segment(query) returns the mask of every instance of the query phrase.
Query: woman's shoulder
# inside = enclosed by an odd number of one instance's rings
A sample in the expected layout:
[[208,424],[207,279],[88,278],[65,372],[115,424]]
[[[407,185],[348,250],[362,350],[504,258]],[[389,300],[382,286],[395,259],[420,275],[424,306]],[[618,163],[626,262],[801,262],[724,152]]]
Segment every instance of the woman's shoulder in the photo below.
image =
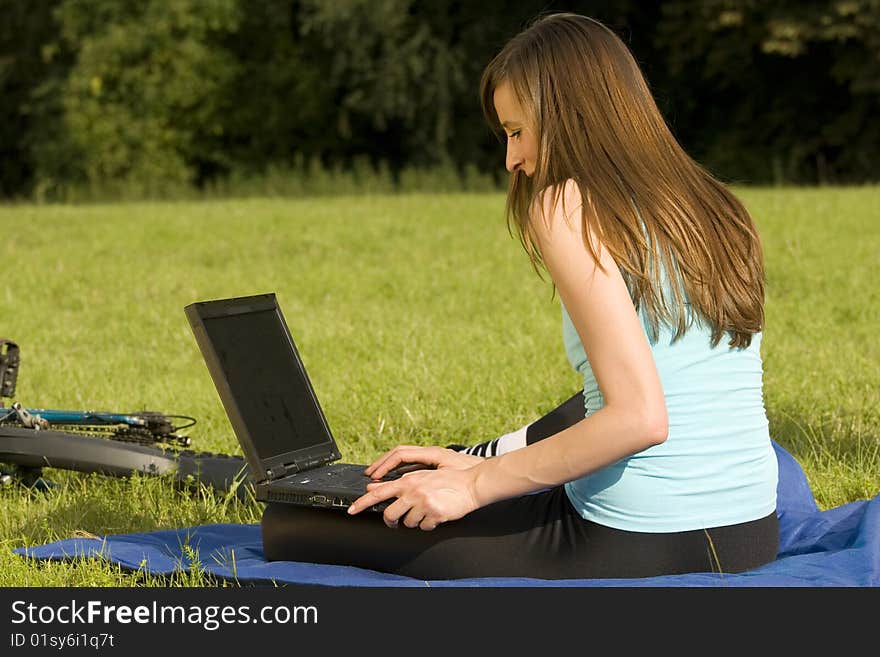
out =
[[539,217],[545,220],[557,218],[563,218],[569,220],[582,214],[584,201],[582,191],[578,183],[573,179],[568,179],[559,183],[550,185],[537,193],[532,209],[533,218]]

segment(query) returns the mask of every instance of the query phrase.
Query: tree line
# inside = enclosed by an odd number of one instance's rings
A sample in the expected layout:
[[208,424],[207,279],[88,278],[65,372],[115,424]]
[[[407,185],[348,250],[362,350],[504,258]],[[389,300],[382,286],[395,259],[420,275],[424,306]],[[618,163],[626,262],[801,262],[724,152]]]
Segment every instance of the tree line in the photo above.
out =
[[392,182],[405,169],[477,171],[501,180],[503,147],[484,125],[476,95],[482,68],[505,41],[540,12],[565,10],[591,15],[615,30],[632,49],[674,134],[692,155],[724,180],[742,184],[876,182],[880,131],[880,0],[718,0],[519,2],[451,0],[0,0],[0,198],[60,198],[71,186],[120,184],[148,190],[209,186],[223,180],[297,168],[383,171]]

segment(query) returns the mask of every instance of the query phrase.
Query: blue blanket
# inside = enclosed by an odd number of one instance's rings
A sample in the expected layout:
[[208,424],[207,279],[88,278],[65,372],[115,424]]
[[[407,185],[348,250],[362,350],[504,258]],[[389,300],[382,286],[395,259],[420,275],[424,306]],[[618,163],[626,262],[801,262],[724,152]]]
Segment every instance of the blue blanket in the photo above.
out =
[[18,555],[40,560],[56,560],[78,558],[103,558],[126,569],[166,575],[182,570],[199,569],[219,578],[242,583],[279,583],[339,586],[392,587],[518,587],[657,586],[836,587],[877,586],[880,582],[880,494],[870,499],[857,501],[824,511],[818,509],[802,469],[795,459],[774,442],[779,464],[778,509],[781,538],[779,553],[774,562],[749,572],[738,574],[703,573],[638,579],[548,580],[521,578],[483,578],[425,581],[352,567],[295,562],[267,562],[263,555],[259,525],[214,524],[180,529],[91,538],[72,538],[40,546],[14,549]]

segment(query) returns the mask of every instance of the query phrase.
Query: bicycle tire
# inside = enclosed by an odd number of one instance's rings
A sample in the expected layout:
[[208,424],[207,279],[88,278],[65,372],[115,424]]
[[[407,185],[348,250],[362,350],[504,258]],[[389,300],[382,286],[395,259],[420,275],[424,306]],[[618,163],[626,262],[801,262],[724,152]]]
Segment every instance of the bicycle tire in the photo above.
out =
[[62,432],[49,429],[36,431],[32,429],[2,426],[0,430],[0,462],[31,468],[48,467],[116,477],[128,477],[135,473],[151,476],[171,476],[177,485],[186,487],[200,482],[224,494],[234,488],[238,499],[246,499],[252,482],[246,463],[242,457],[220,453],[167,449],[101,437]]

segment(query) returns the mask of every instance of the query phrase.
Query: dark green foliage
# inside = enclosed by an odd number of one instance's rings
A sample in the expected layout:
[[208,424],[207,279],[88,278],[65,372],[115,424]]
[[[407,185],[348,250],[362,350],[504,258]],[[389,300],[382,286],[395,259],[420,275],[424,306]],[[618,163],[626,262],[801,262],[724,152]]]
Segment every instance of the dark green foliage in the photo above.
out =
[[657,51],[664,54],[670,88],[676,91],[673,116],[675,129],[682,142],[722,175],[747,182],[863,182],[877,179],[876,164],[880,150],[880,37],[880,1],[862,0],[813,2],[740,0],[706,0],[699,2],[665,2],[656,33]]
[[182,195],[195,188],[234,190],[231,182],[300,169],[303,162],[335,172],[373,167],[375,174],[399,182],[405,171],[434,169],[489,173],[501,180],[502,147],[483,124],[476,92],[481,69],[506,40],[540,12],[566,10],[595,16],[620,34],[636,55],[675,134],[690,153],[725,180],[746,183],[876,182],[880,135],[880,0],[777,1],[715,0],[524,2],[431,0],[28,0],[0,0],[0,198],[69,198],[71,189],[91,190],[90,196],[146,197]]
[[0,0],[0,197],[10,198],[26,194],[33,185],[35,160],[32,142],[39,125],[45,130],[48,122],[36,120],[35,113],[50,114],[48,106],[58,106],[58,94],[47,94],[46,89],[55,86],[51,81],[63,77],[67,72],[53,70],[52,43],[57,40],[58,29],[52,18],[52,11],[59,0],[36,0],[27,3],[16,0]]

